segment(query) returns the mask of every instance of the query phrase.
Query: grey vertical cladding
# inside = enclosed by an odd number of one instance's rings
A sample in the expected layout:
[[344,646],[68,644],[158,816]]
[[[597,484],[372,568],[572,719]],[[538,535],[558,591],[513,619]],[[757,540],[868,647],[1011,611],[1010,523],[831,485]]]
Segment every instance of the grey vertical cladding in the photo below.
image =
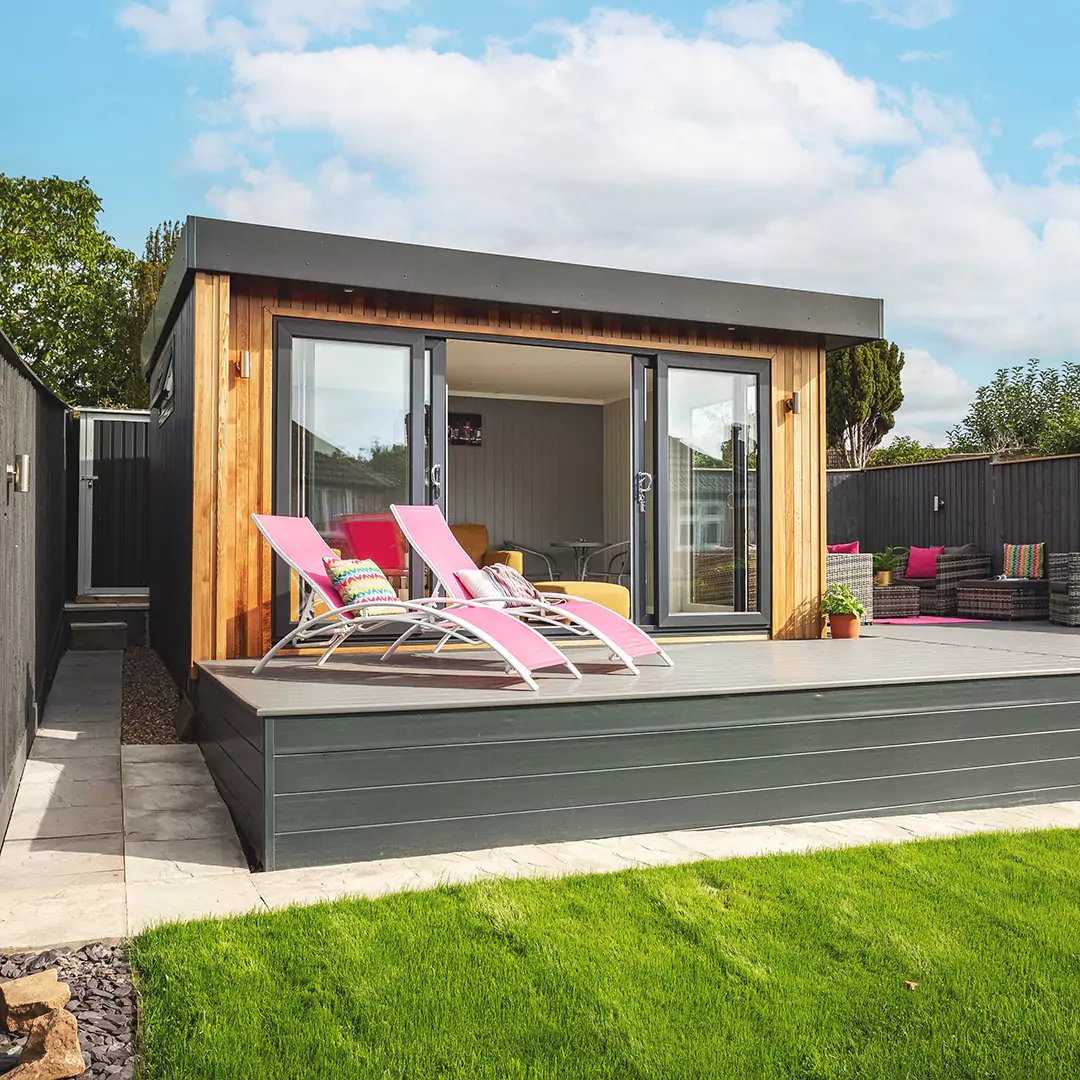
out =
[[[1080,456],[995,463],[986,458],[870,469],[863,472],[831,471],[828,475],[828,536],[830,544],[859,538],[864,550],[880,550],[889,545],[955,545],[974,543],[993,556],[995,573],[1001,573],[1003,544],[1043,542],[1051,552],[1080,551]],[[935,512],[934,496],[940,501]]]
[[[147,432],[148,456],[147,578],[150,595],[149,627],[151,644],[160,655],[180,688],[186,687],[190,669],[192,563],[194,311],[194,294],[189,292],[170,334],[174,346],[173,373],[173,413],[159,426],[157,412],[152,412]],[[157,385],[164,372],[150,371],[151,387]]]
[[596,405],[455,396],[448,398],[448,411],[480,414],[482,421],[482,446],[449,445],[447,475],[448,516],[452,523],[486,523],[492,544],[498,546],[509,538],[563,560],[563,572],[570,571],[567,553],[551,547],[553,541],[581,538],[604,540],[604,429],[603,406]]
[[205,670],[200,680],[200,737],[212,770],[249,842],[269,868],[291,867],[519,843],[538,843],[630,833],[1046,801],[1080,795],[1080,674],[739,695],[716,694],[680,699],[676,710],[662,700],[630,699],[540,706],[260,718]]
[[[0,841],[4,833],[22,767],[63,643],[63,606],[66,595],[66,544],[68,527],[67,442],[68,412],[64,404],[44,387],[0,333],[0,654],[3,658],[3,676],[0,680]],[[24,454],[29,455],[30,480],[28,493],[17,492],[5,479],[4,469]]]

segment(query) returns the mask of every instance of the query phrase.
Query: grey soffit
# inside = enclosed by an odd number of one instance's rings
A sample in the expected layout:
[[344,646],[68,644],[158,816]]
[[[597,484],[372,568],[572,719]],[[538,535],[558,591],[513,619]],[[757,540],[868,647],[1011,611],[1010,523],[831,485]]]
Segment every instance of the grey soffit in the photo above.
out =
[[192,216],[187,221],[142,343],[143,362],[147,365],[169,322],[174,305],[194,270],[249,275],[326,285],[424,294],[464,300],[668,319],[820,335],[829,349],[879,338],[883,332],[883,300],[531,259],[281,228]]

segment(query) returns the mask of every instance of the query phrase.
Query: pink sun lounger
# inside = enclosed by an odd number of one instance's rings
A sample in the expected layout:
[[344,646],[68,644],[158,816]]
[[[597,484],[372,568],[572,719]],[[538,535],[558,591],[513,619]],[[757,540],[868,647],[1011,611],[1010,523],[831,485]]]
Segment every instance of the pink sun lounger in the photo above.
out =
[[[337,557],[308,518],[252,514],[253,521],[276,554],[294,570],[309,589],[296,627],[275,644],[257,663],[252,671],[258,675],[275,655],[288,646],[326,645],[317,667],[325,663],[335,651],[351,637],[394,623],[407,623],[406,636],[416,633],[438,634],[442,642],[451,639],[489,646],[534,691],[539,689],[533,677],[537,672],[563,667],[578,679],[581,675],[561,651],[531,627],[497,609],[474,603],[465,598],[433,597],[419,600],[365,601],[346,607],[324,571],[323,557]],[[328,609],[317,616],[314,612],[316,598],[321,599]],[[401,642],[401,638],[382,654],[385,660]]]
[[[501,609],[524,623],[567,629],[579,636],[592,636],[602,642],[634,675],[639,673],[635,660],[654,655],[669,666],[674,666],[672,660],[652,638],[633,623],[595,601],[563,594],[543,594],[540,602],[515,600],[513,605]],[[459,544],[438,507],[423,505],[392,505],[391,509],[406,538],[439,582],[440,589],[450,598],[476,603],[481,601],[470,593],[458,577],[459,571],[476,569],[475,564]],[[498,604],[506,602],[489,599],[482,602]]]

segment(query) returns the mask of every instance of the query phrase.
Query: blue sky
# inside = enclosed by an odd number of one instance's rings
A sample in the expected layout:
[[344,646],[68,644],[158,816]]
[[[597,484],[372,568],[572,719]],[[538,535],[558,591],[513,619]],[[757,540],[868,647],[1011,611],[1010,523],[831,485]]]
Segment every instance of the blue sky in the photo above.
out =
[[1080,338],[1080,88],[1073,74],[1080,6],[1063,0],[763,0],[589,4],[540,0],[458,3],[431,0],[149,0],[91,4],[49,0],[5,12],[0,37],[0,169],[11,174],[87,176],[104,200],[104,226],[123,244],[138,249],[148,228],[165,218],[204,213],[422,241],[885,297],[888,331],[910,355],[900,429],[935,439],[960,416],[973,388],[999,366],[1039,354],[1052,363],[1076,356]]

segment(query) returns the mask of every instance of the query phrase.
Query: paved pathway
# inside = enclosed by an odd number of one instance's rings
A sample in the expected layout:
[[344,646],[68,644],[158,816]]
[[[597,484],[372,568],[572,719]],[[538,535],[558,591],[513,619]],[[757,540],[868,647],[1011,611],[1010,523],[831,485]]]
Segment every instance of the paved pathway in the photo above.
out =
[[231,821],[196,746],[120,746],[121,653],[69,653],[63,660],[24,774],[0,857],[0,950],[33,949],[127,936],[157,922],[239,913],[357,895],[368,897],[494,877],[546,877],[716,859],[917,840],[993,831],[1080,827],[1080,802],[799,824],[673,832],[454,853],[250,875]]

